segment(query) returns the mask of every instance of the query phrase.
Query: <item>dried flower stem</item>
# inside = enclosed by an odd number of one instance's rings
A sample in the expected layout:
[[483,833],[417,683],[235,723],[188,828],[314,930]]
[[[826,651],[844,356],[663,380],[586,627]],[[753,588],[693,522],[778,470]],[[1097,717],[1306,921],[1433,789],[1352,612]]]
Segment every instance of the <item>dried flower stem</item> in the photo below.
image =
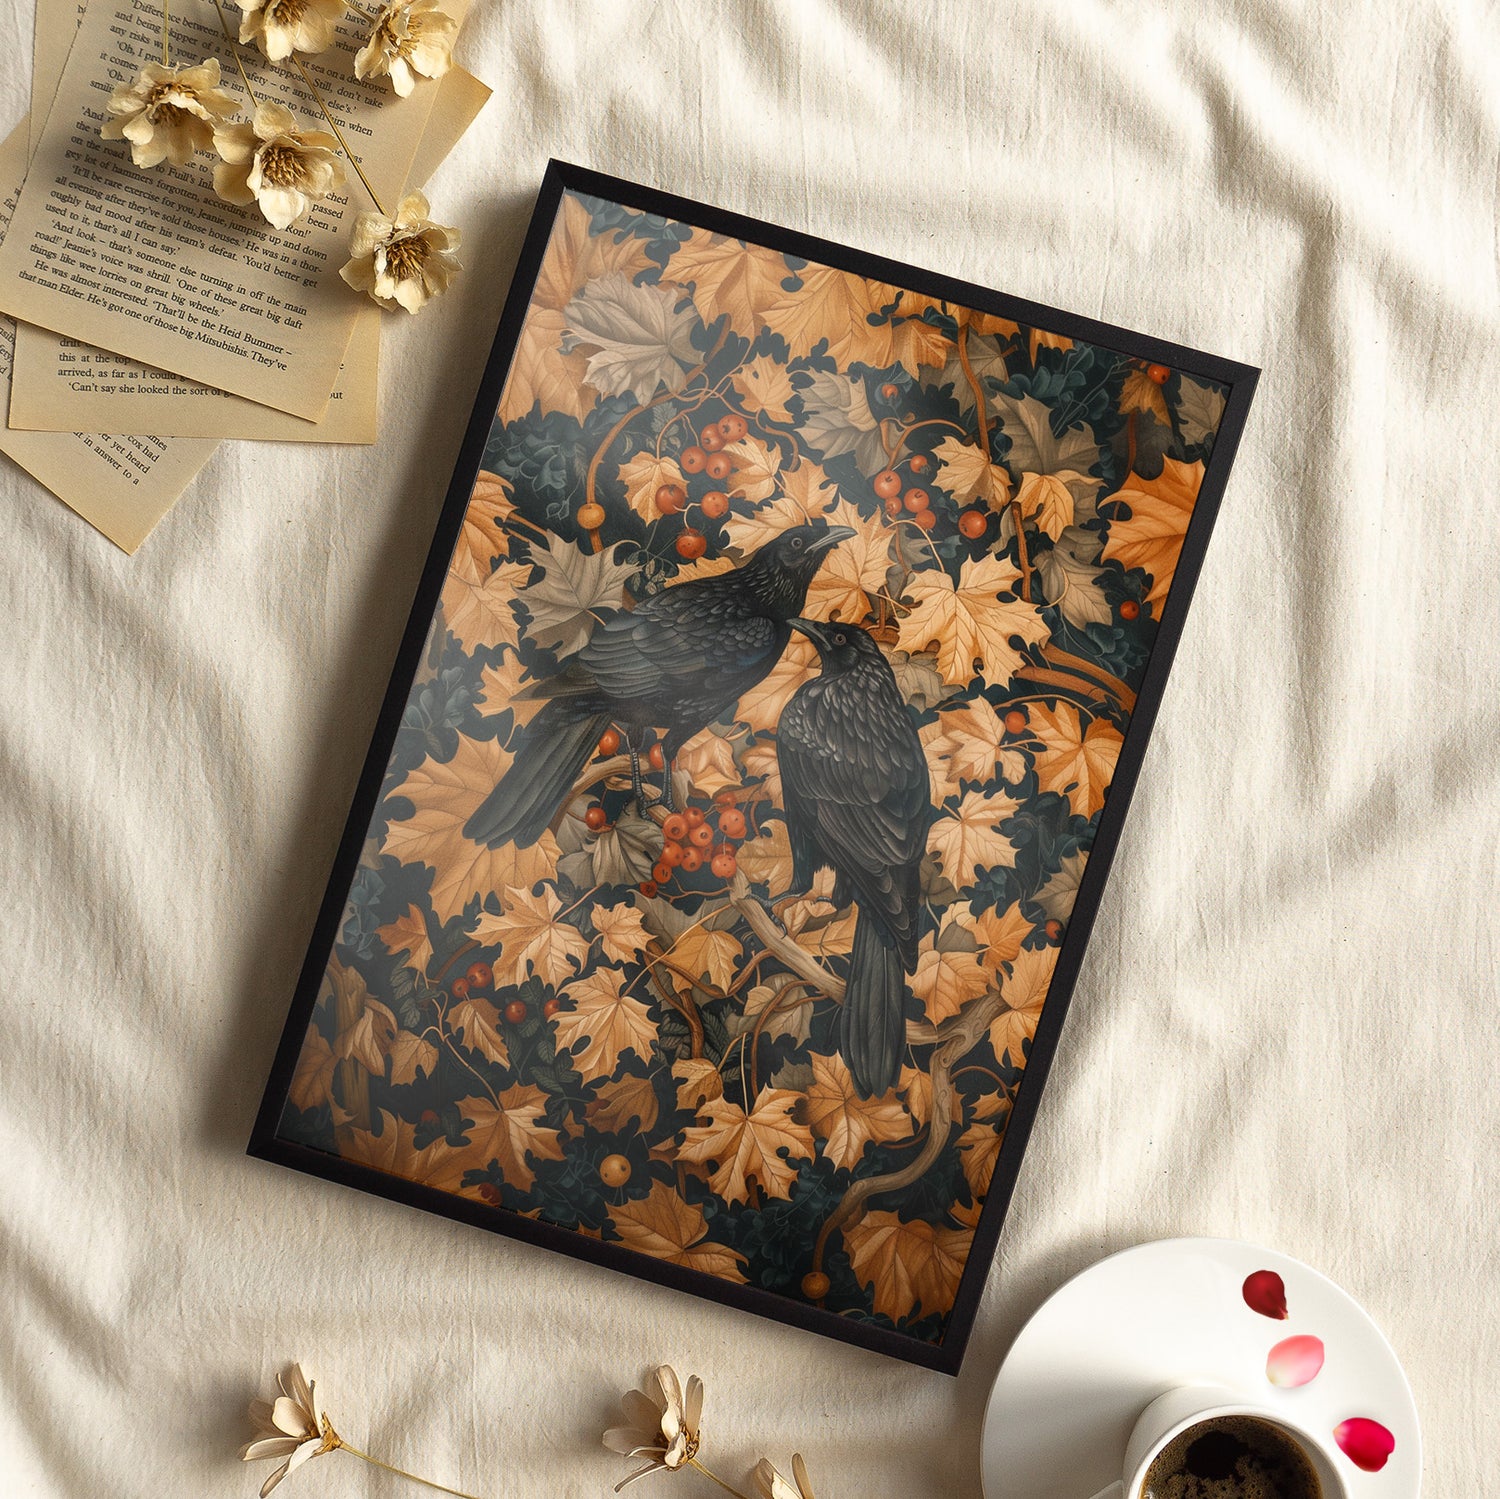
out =
[[478,1499],[478,1497],[437,1483],[433,1481],[386,1463],[341,1441],[340,1445],[344,1451],[369,1463],[378,1468],[443,1493],[455,1496],[459,1499]]
[[169,33],[170,23],[170,0],[163,0],[162,47],[162,66],[170,67]]
[[735,1495],[737,1499],[747,1499],[746,1495],[734,1488],[711,1471],[694,1457],[687,1459],[689,1465],[707,1477],[730,1494]]
[[222,7],[221,0],[213,0],[223,32],[229,44],[234,61],[248,95],[253,106],[258,107],[260,102],[245,69],[238,45],[230,29]]
[[389,216],[383,204],[373,188],[330,111],[317,85],[299,58],[293,53],[291,60],[311,92],[332,132],[365,188],[376,208],[384,218]]

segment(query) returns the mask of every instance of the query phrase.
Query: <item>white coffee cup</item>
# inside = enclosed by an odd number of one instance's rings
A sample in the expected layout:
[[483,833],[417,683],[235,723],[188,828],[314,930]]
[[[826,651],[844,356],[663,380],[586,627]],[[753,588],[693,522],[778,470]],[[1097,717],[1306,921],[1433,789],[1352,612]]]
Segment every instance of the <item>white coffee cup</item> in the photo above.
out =
[[1289,1435],[1302,1450],[1321,1484],[1322,1499],[1348,1499],[1348,1492],[1335,1464],[1332,1447],[1283,1411],[1247,1400],[1239,1393],[1220,1387],[1203,1385],[1173,1388],[1150,1402],[1137,1420],[1125,1449],[1124,1476],[1096,1495],[1093,1499],[1141,1499],[1145,1479],[1154,1460],[1174,1439],[1193,1426],[1216,1418],[1245,1417],[1273,1425]]

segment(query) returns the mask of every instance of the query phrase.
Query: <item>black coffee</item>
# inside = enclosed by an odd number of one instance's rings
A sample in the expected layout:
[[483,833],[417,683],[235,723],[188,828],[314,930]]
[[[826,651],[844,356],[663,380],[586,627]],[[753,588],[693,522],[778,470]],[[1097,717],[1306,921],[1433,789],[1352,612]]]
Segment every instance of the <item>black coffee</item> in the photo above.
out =
[[1249,1417],[1233,1416],[1206,1419],[1182,1432],[1160,1452],[1148,1470],[1139,1499],[1321,1499],[1322,1489],[1313,1466],[1295,1439],[1274,1424]]

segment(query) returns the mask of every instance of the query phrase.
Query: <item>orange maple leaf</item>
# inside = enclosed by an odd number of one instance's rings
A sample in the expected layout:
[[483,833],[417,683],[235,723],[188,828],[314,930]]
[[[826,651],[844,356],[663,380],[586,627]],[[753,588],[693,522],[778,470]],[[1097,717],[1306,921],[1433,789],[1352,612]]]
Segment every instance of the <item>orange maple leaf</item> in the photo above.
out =
[[532,1160],[562,1160],[564,1154],[558,1132],[544,1125],[547,1096],[536,1086],[518,1084],[501,1092],[497,1101],[471,1097],[459,1101],[467,1143],[454,1147],[441,1140],[427,1167],[426,1182],[442,1190],[478,1196],[477,1187],[465,1187],[461,1180],[467,1171],[484,1169],[495,1163],[505,1182],[521,1191],[528,1191],[536,1180]]
[[528,969],[556,989],[567,983],[588,958],[589,942],[578,928],[561,919],[563,907],[554,887],[545,884],[536,894],[528,886],[508,885],[499,896],[500,914],[481,909],[472,936],[483,946],[498,946],[501,950],[493,963],[496,987],[519,984],[526,978]]
[[944,873],[955,886],[962,888],[972,884],[981,868],[1014,867],[1016,848],[997,826],[1018,811],[1020,803],[1003,792],[986,793],[977,789],[965,793],[956,809],[935,820],[929,832],[928,847],[940,859]]
[[300,1110],[307,1111],[331,1101],[333,1077],[340,1059],[315,1025],[307,1031],[288,1093],[291,1102]]
[[762,1088],[750,1113],[722,1098],[707,1101],[701,1112],[710,1122],[688,1128],[677,1158],[689,1166],[701,1167],[715,1193],[731,1202],[749,1202],[753,1182],[764,1196],[788,1199],[798,1170],[792,1161],[812,1158],[815,1149],[809,1128],[793,1117],[804,1095],[788,1090]]
[[484,997],[473,995],[455,1004],[447,1013],[448,1026],[462,1045],[479,1052],[492,1062],[502,1067],[509,1067],[508,1045],[500,1028],[500,1015],[496,1006]]
[[393,956],[405,956],[408,960],[406,966],[423,975],[433,953],[424,915],[418,906],[410,904],[406,913],[376,930],[377,936]]
[[901,618],[898,644],[902,650],[920,654],[932,639],[938,644],[938,667],[945,681],[958,686],[969,682],[977,667],[991,684],[1004,685],[1024,660],[1023,651],[1012,644],[1014,638],[1035,645],[1049,639],[1050,631],[1036,606],[1022,600],[1001,598],[1019,579],[1019,571],[1005,558],[989,556],[963,562],[957,584],[944,569],[930,568],[914,573],[906,588],[914,606]]
[[826,339],[828,353],[841,369],[857,362],[884,369],[896,361],[895,335],[888,321],[872,325],[870,320],[900,296],[894,287],[826,266],[810,264],[799,272],[803,285],[797,292],[783,292],[761,312],[764,323],[786,340],[792,359],[807,357],[815,346]]
[[781,283],[791,274],[782,255],[759,245],[749,244],[696,228],[691,237],[672,253],[665,275],[681,284],[691,284],[691,297],[706,327],[727,312],[732,326],[744,336],[752,336],[766,308],[785,298]]
[[978,1122],[971,1125],[958,1138],[956,1144],[962,1170],[974,1196],[981,1201],[988,1193],[994,1169],[1005,1135],[1004,1127],[988,1122]]
[[622,1243],[640,1253],[737,1283],[744,1283],[743,1257],[728,1246],[707,1241],[708,1227],[702,1211],[684,1200],[658,1180],[644,1199],[635,1199],[611,1208],[611,1221]]
[[1015,959],[1008,974],[1002,978],[1001,993],[1011,1009],[997,1018],[990,1028],[990,1041],[996,1057],[1003,1061],[1008,1052],[1011,1066],[1024,1066],[1023,1044],[1033,1038],[1049,990],[1059,951],[1055,946],[1043,949],[1023,951]]
[[566,1006],[553,1017],[560,1050],[579,1048],[571,1057],[571,1064],[587,1081],[609,1077],[616,1071],[622,1053],[631,1049],[644,1063],[652,1060],[658,1031],[649,1007],[623,990],[624,973],[617,969],[602,966],[566,986]]
[[876,1211],[844,1230],[845,1245],[858,1281],[873,1288],[874,1309],[896,1321],[918,1314],[927,1316],[951,1309],[972,1242],[973,1229],[954,1229],[922,1220],[904,1222],[893,1212]]
[[1119,561],[1124,568],[1141,568],[1153,579],[1146,601],[1155,606],[1166,600],[1204,474],[1204,462],[1189,464],[1165,457],[1161,476],[1151,481],[1132,473],[1123,487],[1100,502],[1102,506],[1123,501],[1131,510],[1130,518],[1111,521],[1102,556]]
[[1040,789],[1066,795],[1075,814],[1091,818],[1103,805],[1124,740],[1120,732],[1106,717],[1095,717],[1084,730],[1079,710],[1061,700],[1050,707],[1037,703],[1030,708],[1030,728],[1047,746],[1034,759]]
[[862,1097],[843,1059],[836,1055],[827,1057],[814,1053],[812,1057],[813,1082],[808,1090],[802,1112],[814,1135],[824,1142],[824,1154],[840,1168],[854,1168],[869,1144],[908,1139],[913,1131],[913,1122],[894,1090],[878,1098]]

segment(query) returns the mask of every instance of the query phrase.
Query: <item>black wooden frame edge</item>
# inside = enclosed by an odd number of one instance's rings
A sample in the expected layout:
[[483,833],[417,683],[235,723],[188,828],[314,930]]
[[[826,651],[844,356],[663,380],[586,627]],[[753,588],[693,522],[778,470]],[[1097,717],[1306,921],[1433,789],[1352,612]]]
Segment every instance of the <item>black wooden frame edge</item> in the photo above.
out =
[[[958,1373],[1099,903],[1259,374],[1255,368],[662,192],[553,159],[547,168],[404,632],[250,1138],[248,1155],[481,1228],[933,1370]],[[1184,543],[1020,1088],[943,1341],[935,1345],[772,1293],[657,1261],[586,1236],[404,1180],[279,1138],[275,1134],[395,738],[563,192],[584,193],[922,292],[1186,371],[1231,387]]]

